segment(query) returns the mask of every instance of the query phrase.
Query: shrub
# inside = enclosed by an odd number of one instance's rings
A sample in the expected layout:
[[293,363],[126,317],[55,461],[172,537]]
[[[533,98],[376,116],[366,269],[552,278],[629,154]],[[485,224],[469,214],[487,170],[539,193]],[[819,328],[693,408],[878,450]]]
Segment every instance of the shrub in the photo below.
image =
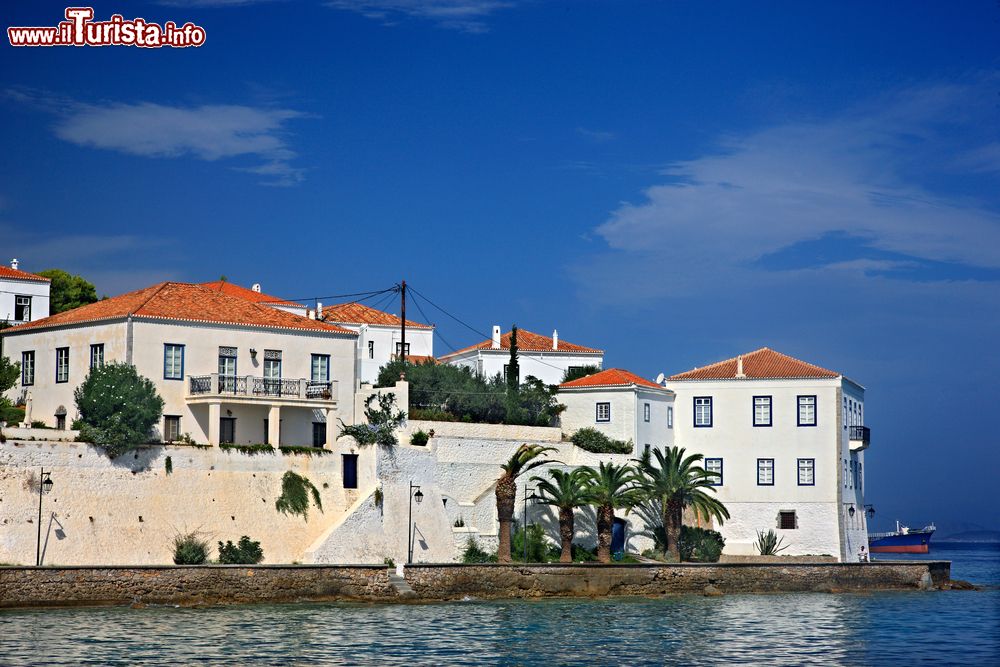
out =
[[681,529],[680,539],[678,544],[681,561],[702,562],[718,562],[725,544],[725,540],[721,534],[716,531],[697,527],[683,525]]
[[410,444],[414,446],[426,446],[429,440],[429,436],[425,431],[419,430],[411,435]]
[[317,508],[322,512],[322,504],[318,489],[306,478],[291,471],[286,471],[282,479],[282,493],[274,504],[277,510],[285,514],[293,514],[302,515],[307,521],[310,502],[310,494]]
[[51,428],[43,421],[39,420],[33,420],[31,423],[31,428],[38,429],[47,429]]
[[104,448],[108,456],[113,457],[120,455],[149,440],[153,426],[159,422],[164,403],[150,380],[138,374],[134,366],[124,363],[113,362],[91,369],[84,381],[74,392],[75,401],[82,423],[80,438]]
[[0,395],[0,422],[4,422],[10,425],[18,425],[24,421],[25,413],[24,409],[15,406],[6,398]]
[[497,562],[497,557],[496,553],[489,553],[482,549],[475,538],[470,537],[467,542],[462,557],[462,562],[466,564],[488,563]]
[[[571,546],[571,551],[573,562],[597,562],[596,549],[589,550],[574,542]],[[557,551],[555,554],[556,559],[558,559],[559,554]]]
[[613,440],[601,432],[591,427],[587,427],[579,430],[570,438],[573,444],[587,451],[595,453],[608,453],[629,454],[633,452],[634,447],[631,441],[626,442],[618,440]]
[[600,367],[596,365],[584,365],[586,366],[571,367],[565,371],[561,382],[564,383],[591,375],[595,374],[601,371]]
[[178,565],[200,565],[205,563],[208,559],[210,547],[208,541],[196,532],[176,535],[173,542],[174,555],[173,556],[173,562]]
[[[395,405],[395,395],[391,393],[377,393],[369,396],[365,401],[365,415],[367,423],[351,425],[346,425],[340,420],[341,427],[340,436],[352,436],[360,447],[376,444],[387,446],[396,446],[398,442],[395,432],[406,419],[406,412],[394,409]],[[373,407],[373,403],[377,403],[378,407]]]
[[527,562],[531,563],[548,562],[552,545],[546,540],[543,527],[539,524],[533,524],[527,527],[527,531],[519,527],[514,523],[511,547],[511,557],[513,561],[525,562],[525,540],[527,540]]
[[779,538],[772,528],[766,534],[761,531],[757,531],[757,541],[754,545],[760,555],[765,556],[771,556],[776,555],[781,551],[788,548],[788,545],[782,546],[784,538]]
[[263,560],[264,556],[263,551],[258,541],[252,541],[247,535],[241,537],[236,545],[227,540],[225,544],[219,541],[219,563],[224,564],[258,564]]
[[275,454],[275,448],[269,444],[251,444],[245,445],[230,443],[223,443],[219,445],[221,450],[226,451],[235,451],[250,456],[254,456],[258,454]]

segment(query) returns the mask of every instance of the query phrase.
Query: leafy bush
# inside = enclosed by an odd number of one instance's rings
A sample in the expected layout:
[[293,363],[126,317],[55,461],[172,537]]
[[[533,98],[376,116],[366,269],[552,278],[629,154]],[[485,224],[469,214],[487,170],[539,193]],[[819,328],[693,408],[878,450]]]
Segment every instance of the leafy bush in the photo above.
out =
[[224,564],[258,564],[263,560],[264,556],[263,551],[258,541],[252,541],[247,535],[241,537],[236,545],[227,540],[224,545],[220,540],[218,549],[219,555],[219,563]]
[[167,456],[164,461],[165,471],[165,475],[171,475],[173,471],[172,459],[171,456]]
[[425,432],[420,429],[411,435],[410,444],[414,446],[426,446],[429,439],[429,435]]
[[587,451],[595,453],[608,453],[629,454],[633,452],[634,447],[631,441],[626,442],[618,440],[613,440],[601,432],[591,427],[587,427],[578,430],[571,438],[573,444]]
[[16,407],[6,398],[0,395],[0,422],[4,422],[12,426],[16,426],[24,421],[25,411],[23,408]]
[[[589,550],[574,542],[571,546],[571,551],[573,562],[597,562],[596,548]],[[558,558],[558,553],[556,553],[556,561]]]
[[75,401],[82,423],[80,439],[96,444],[104,448],[109,457],[115,457],[149,441],[152,428],[160,419],[164,403],[151,380],[138,374],[134,366],[125,363],[114,362],[92,368],[83,382],[74,392]]
[[40,429],[47,429],[51,428],[43,421],[39,420],[33,420],[31,423],[31,428]]
[[[376,444],[387,446],[396,446],[398,442],[395,432],[406,419],[406,412],[399,410],[395,410],[395,395],[391,393],[377,393],[369,396],[365,401],[365,413],[367,423],[348,426],[340,419],[341,428],[340,436],[352,436],[360,447]],[[378,408],[373,407],[373,403],[378,403]]]
[[718,562],[725,544],[725,540],[721,534],[716,531],[697,527],[682,525],[679,543],[680,557],[682,561],[697,562]]
[[462,557],[462,562],[466,564],[491,563],[497,562],[497,557],[496,553],[489,553],[482,549],[475,538],[470,537],[467,542]]
[[524,562],[525,541],[527,538],[527,562],[546,562],[551,559],[552,544],[546,540],[544,530],[540,524],[533,524],[528,526],[527,530],[519,529],[515,522],[511,546],[511,556],[513,561]]
[[224,451],[235,451],[250,456],[254,456],[258,454],[274,454],[275,450],[273,446],[269,444],[251,444],[245,445],[230,443],[223,443],[218,446]]
[[782,546],[784,540],[783,536],[780,540],[772,528],[766,534],[761,531],[757,531],[757,541],[754,545],[760,555],[765,556],[777,555],[781,551],[787,549],[789,545]]
[[196,532],[176,535],[173,542],[174,555],[173,556],[173,562],[178,565],[200,565],[206,563],[208,559],[210,547],[208,541]]
[[591,375],[595,374],[601,371],[600,367],[596,365],[587,365],[583,366],[570,368],[565,371],[561,382],[564,383]]
[[310,504],[310,496],[319,510],[323,512],[319,491],[308,479],[291,471],[286,471],[282,479],[282,493],[276,501],[275,506],[278,511],[287,514],[300,515],[308,521],[308,512]]
[[433,421],[455,422],[460,420],[456,416],[443,410],[435,408],[411,408],[409,412],[409,417],[414,420]]

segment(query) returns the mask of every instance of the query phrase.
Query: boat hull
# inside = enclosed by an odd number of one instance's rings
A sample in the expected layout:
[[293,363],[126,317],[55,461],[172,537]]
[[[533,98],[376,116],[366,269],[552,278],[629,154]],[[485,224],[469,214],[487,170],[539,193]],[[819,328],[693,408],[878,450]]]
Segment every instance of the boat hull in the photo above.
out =
[[869,551],[873,553],[929,553],[929,544],[934,531],[910,531],[909,533],[875,537],[869,540]]

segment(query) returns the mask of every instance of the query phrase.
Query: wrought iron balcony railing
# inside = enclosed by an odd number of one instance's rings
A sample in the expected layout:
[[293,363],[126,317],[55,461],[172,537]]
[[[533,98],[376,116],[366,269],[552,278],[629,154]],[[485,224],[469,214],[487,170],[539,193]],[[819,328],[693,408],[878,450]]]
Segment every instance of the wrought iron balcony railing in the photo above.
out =
[[200,376],[189,376],[188,395],[194,397],[217,396],[294,398],[314,400],[334,400],[335,390],[335,382],[322,382],[299,379],[269,378],[249,376],[232,376],[212,374]]
[[851,441],[860,441],[866,445],[870,443],[870,428],[865,426],[850,426],[849,437]]

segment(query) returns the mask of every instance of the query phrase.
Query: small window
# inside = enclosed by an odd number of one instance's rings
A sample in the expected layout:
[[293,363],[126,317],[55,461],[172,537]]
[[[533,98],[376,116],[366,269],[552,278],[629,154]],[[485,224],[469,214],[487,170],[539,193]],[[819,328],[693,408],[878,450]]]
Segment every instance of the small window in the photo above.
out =
[[[395,354],[397,359],[400,358],[401,349],[402,343],[397,341],[395,344]],[[406,357],[410,357],[410,343],[406,343],[405,348],[405,353]]]
[[815,485],[815,460],[811,458],[807,459],[798,459],[797,463],[798,473],[798,485],[803,486],[811,486]]
[[711,476],[711,484],[714,486],[723,486],[723,458],[705,458],[705,469]]
[[[503,367],[503,377],[504,383],[508,381],[509,368],[509,364],[504,364]],[[519,378],[515,378],[515,381],[519,383],[521,378],[517,377]]]
[[778,523],[778,527],[784,530],[797,529],[797,518],[795,510],[783,510],[779,512]]
[[843,480],[844,488],[848,488],[848,463],[846,459],[843,459],[843,469],[844,473],[843,476]]
[[645,422],[650,422],[650,417],[651,407],[648,402],[644,403],[643,412],[643,417]]
[[346,489],[354,489],[358,488],[358,455],[354,454],[342,454],[343,474],[343,487]]
[[758,427],[770,427],[772,424],[772,396],[753,396],[753,426]]
[[174,442],[180,439],[180,426],[181,416],[168,416],[170,415],[164,417],[164,442]]
[[35,374],[35,351],[26,351],[22,353],[22,386],[30,386],[34,384]]
[[374,341],[368,341],[368,358],[370,359],[374,359]]
[[611,406],[610,402],[600,402],[596,404],[596,422],[611,422]]
[[648,457],[651,453],[651,445],[649,444],[645,444],[644,447],[643,452],[644,450],[644,455]]
[[848,404],[846,396],[843,400],[843,409],[842,413],[843,417],[842,422],[843,420],[843,428],[846,429],[848,424]]
[[859,460],[858,465],[858,476],[857,485],[863,496],[863,486],[864,488],[863,479],[863,465]]
[[313,447],[324,447],[326,444],[326,422],[312,422],[312,441]]
[[66,430],[66,414],[56,414],[56,430]]
[[164,379],[175,380],[179,380],[183,379],[184,356],[184,345],[174,344],[164,344]]
[[105,349],[104,344],[94,344],[90,346],[90,370],[104,365],[104,351]]
[[811,427],[816,426],[816,395],[801,395],[797,397],[798,406],[797,413],[797,425],[801,427]]
[[56,383],[66,383],[69,379],[69,347],[56,348]]
[[712,397],[694,397],[694,427],[711,427],[713,423],[712,406]]
[[14,320],[21,322],[28,322],[31,318],[31,296],[17,295],[15,297],[15,303]]
[[757,459],[757,484],[763,486],[774,486],[774,459]]
[[311,359],[311,380],[314,382],[328,382],[330,377],[329,373],[330,359],[330,355],[312,354]]
[[667,412],[667,427],[673,429],[673,407],[668,405]]

